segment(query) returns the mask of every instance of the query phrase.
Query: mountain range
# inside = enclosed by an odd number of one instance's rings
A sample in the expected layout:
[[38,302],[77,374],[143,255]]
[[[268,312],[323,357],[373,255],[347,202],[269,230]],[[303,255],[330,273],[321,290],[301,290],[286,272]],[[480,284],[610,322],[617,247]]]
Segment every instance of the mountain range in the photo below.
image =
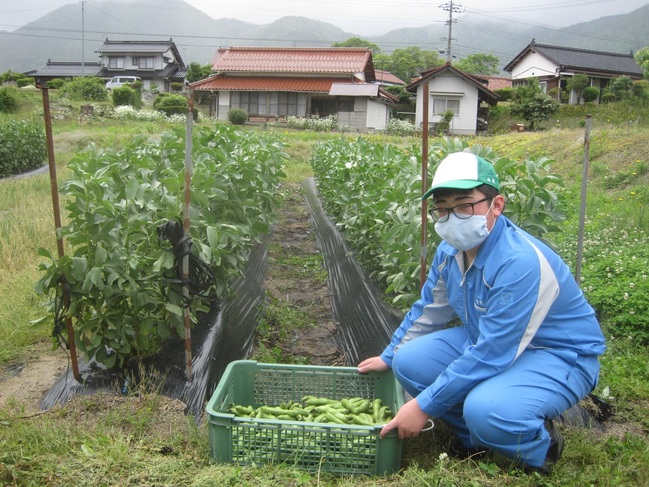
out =
[[[201,65],[209,63],[218,48],[236,46],[320,47],[358,37],[379,45],[383,53],[389,54],[395,50],[415,46],[425,50],[443,51],[447,46],[447,27],[440,23],[424,27],[395,29],[381,36],[361,36],[341,29],[331,24],[302,17],[284,17],[266,25],[253,24],[229,18],[214,19],[182,0],[167,0],[166,5],[176,2],[180,8],[154,9],[150,3],[129,5],[100,2],[90,11],[82,13],[79,2],[63,6],[12,32],[0,31],[0,73],[8,71],[22,72],[41,67],[49,61],[98,62],[97,50],[106,38],[113,40],[148,40],[173,39],[185,63],[197,62]],[[627,14],[609,16],[559,29],[554,29],[533,23],[486,20],[475,14],[461,15],[453,26],[451,55],[457,60],[475,53],[491,54],[499,58],[501,69],[534,39],[540,43],[616,52],[634,51],[649,45],[649,4]]]

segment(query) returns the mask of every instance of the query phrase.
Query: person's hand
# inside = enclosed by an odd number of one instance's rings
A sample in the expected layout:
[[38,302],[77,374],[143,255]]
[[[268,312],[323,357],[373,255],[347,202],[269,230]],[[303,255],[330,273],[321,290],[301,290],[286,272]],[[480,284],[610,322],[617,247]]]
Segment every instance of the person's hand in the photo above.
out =
[[417,437],[426,424],[429,418],[427,414],[419,406],[416,399],[412,399],[402,406],[394,418],[381,429],[379,436],[383,438],[391,431],[396,428],[400,439],[404,439],[408,438]]
[[389,369],[388,365],[379,357],[381,356],[376,356],[367,359],[363,361],[357,366],[359,373],[366,373],[372,371],[383,372]]

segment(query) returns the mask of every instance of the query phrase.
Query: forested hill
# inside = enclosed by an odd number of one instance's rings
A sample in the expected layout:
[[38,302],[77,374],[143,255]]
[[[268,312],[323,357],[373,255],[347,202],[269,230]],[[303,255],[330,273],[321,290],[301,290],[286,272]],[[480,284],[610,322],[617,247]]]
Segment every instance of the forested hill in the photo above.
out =
[[[13,32],[0,32],[0,73],[9,70],[21,72],[40,67],[48,61],[82,61],[90,62],[99,60],[96,51],[107,37],[114,40],[157,39],[172,38],[178,47],[185,63],[197,62],[202,65],[210,62],[218,47],[254,45],[263,46],[326,46],[354,37],[364,37],[351,32],[346,32],[331,24],[302,17],[285,17],[266,25],[251,24],[234,19],[214,19],[182,0],[167,0],[164,8],[153,8],[151,2],[142,2],[127,6],[123,4],[90,2],[85,5],[83,20],[79,1],[64,6]],[[458,59],[477,53],[492,54],[501,60],[500,65],[504,66],[534,38],[538,42],[618,52],[635,51],[649,44],[649,5],[628,14],[606,17],[557,30],[530,23],[516,23],[484,19],[474,14],[459,14],[453,30],[452,54]],[[422,49],[438,51],[446,49],[444,38],[447,34],[443,22],[424,27],[393,30],[383,35],[363,38],[379,45],[383,53],[390,54],[396,49],[417,46]]]

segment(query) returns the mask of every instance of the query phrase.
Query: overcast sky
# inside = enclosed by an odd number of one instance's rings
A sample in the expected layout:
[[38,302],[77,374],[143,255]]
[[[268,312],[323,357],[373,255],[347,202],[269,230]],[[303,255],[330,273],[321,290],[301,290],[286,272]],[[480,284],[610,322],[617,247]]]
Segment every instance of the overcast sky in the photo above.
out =
[[[427,1],[421,0],[234,0],[227,1],[203,0],[184,0],[189,4],[199,9],[215,19],[232,18],[256,24],[268,24],[284,16],[302,16],[330,23],[348,32],[360,35],[379,35],[400,27],[418,27],[447,21],[450,0]],[[453,0],[454,10],[459,11],[453,16],[460,17],[465,13],[480,14],[486,19],[529,22],[552,27],[562,27],[606,16],[627,13],[647,4],[649,0],[469,0],[459,1]],[[80,0],[0,0],[0,30],[13,30],[30,22],[65,4],[81,4]],[[151,4],[152,8],[178,8],[168,0],[140,0]],[[102,3],[94,0],[86,0],[85,5],[90,9],[93,3]],[[107,0],[116,3],[127,3],[129,0]]]

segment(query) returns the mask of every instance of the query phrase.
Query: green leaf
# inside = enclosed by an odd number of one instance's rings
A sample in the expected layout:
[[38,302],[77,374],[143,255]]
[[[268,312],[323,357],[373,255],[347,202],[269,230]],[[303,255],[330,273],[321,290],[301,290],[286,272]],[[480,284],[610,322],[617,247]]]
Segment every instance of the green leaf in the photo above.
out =
[[140,185],[139,181],[135,178],[131,178],[133,179],[130,179],[125,188],[125,195],[128,200],[134,200],[137,195]]
[[219,244],[219,238],[218,231],[215,227],[211,226],[207,226],[207,238],[209,245],[213,248],[217,248]]
[[171,313],[178,316],[182,316],[183,315],[183,311],[182,307],[169,303],[165,303],[165,308]]
[[72,265],[71,274],[75,282],[83,282],[87,268],[87,261],[85,257],[72,257]]

